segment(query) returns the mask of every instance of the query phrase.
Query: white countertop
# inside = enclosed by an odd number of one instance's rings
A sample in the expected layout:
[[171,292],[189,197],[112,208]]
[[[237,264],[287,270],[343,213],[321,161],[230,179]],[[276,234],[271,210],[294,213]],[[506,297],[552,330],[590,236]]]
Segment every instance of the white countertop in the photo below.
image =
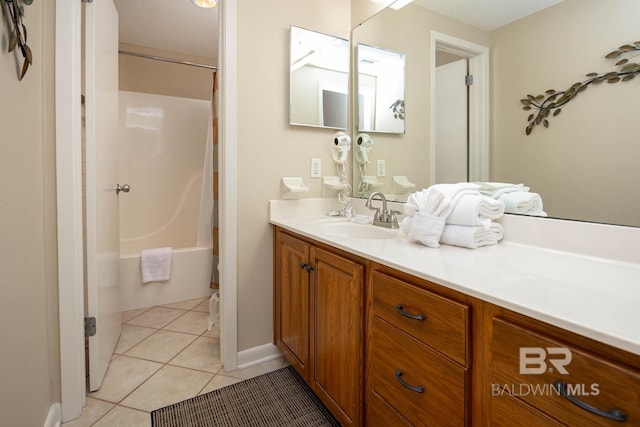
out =
[[499,244],[473,250],[445,245],[435,249],[409,242],[400,230],[393,239],[362,239],[342,237],[323,233],[319,224],[327,221],[346,222],[347,218],[331,218],[317,210],[313,215],[307,210],[272,202],[270,223],[304,236],[480,299],[630,352],[640,355],[640,263],[627,262],[545,248],[509,241],[505,230],[505,239]]

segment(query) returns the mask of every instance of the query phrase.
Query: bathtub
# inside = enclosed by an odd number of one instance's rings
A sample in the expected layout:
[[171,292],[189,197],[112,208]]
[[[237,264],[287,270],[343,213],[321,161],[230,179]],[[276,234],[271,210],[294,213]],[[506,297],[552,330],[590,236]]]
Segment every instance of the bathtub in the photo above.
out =
[[188,248],[174,249],[172,263],[171,280],[164,282],[153,282],[142,284],[139,255],[120,255],[120,276],[122,311],[144,308],[197,298],[210,296],[213,292],[210,288],[212,265],[212,247],[194,247]]

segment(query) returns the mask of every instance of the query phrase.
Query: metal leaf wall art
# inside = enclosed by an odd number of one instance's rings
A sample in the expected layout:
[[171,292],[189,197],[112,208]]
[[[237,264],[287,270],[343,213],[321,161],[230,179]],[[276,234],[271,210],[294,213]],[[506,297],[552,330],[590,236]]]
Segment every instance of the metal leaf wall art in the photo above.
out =
[[525,111],[533,111],[528,117],[528,124],[525,129],[526,135],[530,135],[535,126],[543,125],[545,129],[549,127],[549,119],[560,114],[563,106],[573,99],[590,85],[605,82],[611,84],[633,80],[640,72],[640,63],[630,61],[640,54],[640,40],[630,44],[624,45],[606,55],[605,59],[617,59],[615,65],[619,69],[604,73],[593,72],[586,75],[587,79],[581,82],[574,83],[571,87],[563,91],[558,91],[554,89],[549,89],[543,94],[535,96],[529,94],[525,98],[520,100]]
[[27,29],[22,20],[24,13],[24,5],[31,5],[34,0],[0,0],[0,7],[7,23],[9,25],[10,35],[8,43],[8,52],[11,52],[18,48],[23,57],[23,64],[19,76],[19,80],[22,80],[33,60],[32,54],[31,50],[27,44]]
[[404,120],[405,118],[405,105],[404,100],[398,99],[388,108],[392,110],[394,117],[396,119]]

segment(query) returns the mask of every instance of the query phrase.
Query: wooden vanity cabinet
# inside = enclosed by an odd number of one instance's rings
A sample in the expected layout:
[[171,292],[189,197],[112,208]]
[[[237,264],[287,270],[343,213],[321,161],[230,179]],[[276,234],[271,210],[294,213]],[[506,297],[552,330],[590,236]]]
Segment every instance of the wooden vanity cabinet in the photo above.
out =
[[502,315],[491,318],[492,337],[491,348],[491,425],[508,425],[504,420],[537,419],[536,425],[603,426],[640,426],[640,358],[625,352],[505,310]]
[[[382,265],[275,227],[274,244],[274,340],[286,358],[343,426],[506,426],[640,426],[640,355],[633,354]],[[561,380],[567,393],[581,402],[571,401],[553,384]],[[624,420],[613,420],[596,414],[585,405],[599,410]]]
[[363,401],[364,319],[364,280],[367,263],[337,250],[288,233],[276,227],[275,236],[275,269],[274,304],[275,312],[274,333],[276,344],[290,363],[307,382],[315,393],[343,426],[362,426]]

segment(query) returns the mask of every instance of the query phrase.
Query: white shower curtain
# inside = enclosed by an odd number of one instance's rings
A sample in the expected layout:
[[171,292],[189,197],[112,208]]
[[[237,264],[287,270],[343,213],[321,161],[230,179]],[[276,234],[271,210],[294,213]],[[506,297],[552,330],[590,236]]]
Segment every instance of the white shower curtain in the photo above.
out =
[[213,225],[213,210],[214,206],[213,193],[213,176],[214,172],[213,163],[214,159],[213,152],[213,123],[214,109],[213,92],[210,102],[209,118],[206,145],[204,156],[204,160],[199,215],[198,224],[197,241],[196,243],[198,247],[213,247],[213,237],[212,233]]

